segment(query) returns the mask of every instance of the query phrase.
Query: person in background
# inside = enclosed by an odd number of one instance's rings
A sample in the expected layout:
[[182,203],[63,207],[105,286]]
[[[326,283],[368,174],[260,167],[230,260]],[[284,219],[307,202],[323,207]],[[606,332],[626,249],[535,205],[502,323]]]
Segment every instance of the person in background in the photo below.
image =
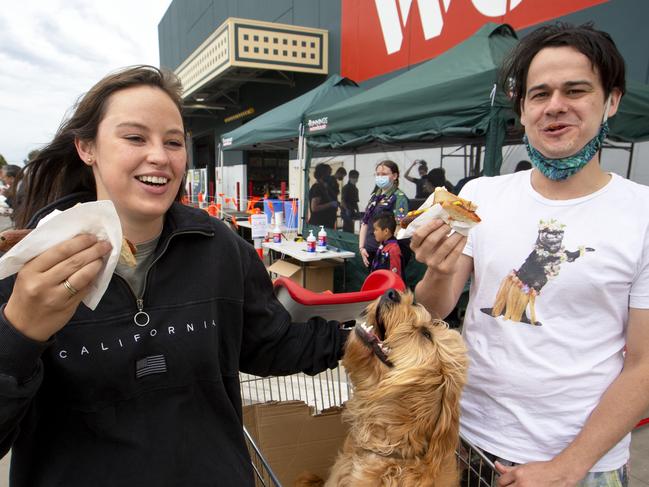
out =
[[454,185],[446,179],[446,175],[444,167],[437,167],[429,171],[428,175],[429,181],[433,184],[434,188],[439,187],[443,187],[450,192],[454,192]]
[[[421,159],[417,159],[412,163],[406,171],[404,175],[405,179],[415,184],[416,186],[416,190],[415,199],[424,199],[428,197],[431,193],[426,191],[425,186],[425,182],[428,169],[426,161]],[[417,163],[418,165],[418,170],[419,178],[410,177],[410,173]]]
[[354,233],[354,220],[356,220],[359,210],[358,206],[359,200],[359,193],[356,185],[359,177],[359,172],[353,168],[349,173],[347,184],[343,186],[341,194],[341,214],[343,222],[343,231],[351,233]]
[[8,164],[1,167],[0,170],[0,179],[6,187],[4,188],[9,188],[13,186],[16,178],[21,170],[21,167],[13,164]]
[[301,370],[313,374],[338,365],[347,332],[336,323],[316,318],[295,324],[275,296],[267,271],[252,246],[206,212],[180,204],[187,165],[186,135],[182,115],[182,87],[174,73],[149,66],[134,66],[109,75],[87,91],[53,138],[27,166],[24,179],[25,202],[17,210],[17,228],[32,228],[53,209],[66,210],[79,203],[101,200],[113,202],[124,236],[137,247],[135,267],[119,263],[95,311],[82,304],[105,263],[111,244],[84,233],[52,247],[25,264],[17,275],[0,280],[0,457],[11,449],[10,483],[14,487],[69,486],[191,486],[254,487],[254,474],[242,428],[242,400],[238,371],[262,376],[291,374]]
[[531,169],[532,165],[530,161],[524,160],[522,160],[517,163],[514,172],[517,172]]
[[335,228],[338,204],[336,196],[333,191],[330,181],[331,175],[331,167],[323,162],[315,166],[314,175],[316,182],[311,187],[309,191],[310,214],[309,225],[323,225],[328,228]]
[[460,179],[455,186],[454,189],[453,193],[457,195],[461,192],[462,188],[470,181],[479,177],[481,177],[477,175],[470,175]]
[[628,486],[630,432],[649,407],[649,218],[649,188],[602,170],[599,152],[608,132],[608,118],[615,116],[625,89],[625,62],[611,37],[587,24],[577,27],[561,23],[540,27],[521,40],[505,62],[501,74],[502,90],[511,92],[512,102],[524,128],[526,149],[535,168],[500,176],[479,178],[468,183],[460,195],[476,204],[482,221],[464,238],[438,219],[417,230],[410,241],[417,259],[427,265],[426,275],[416,286],[416,297],[435,317],[444,318],[454,308],[470,276],[472,288],[462,329],[471,364],[461,403],[461,430],[466,438],[496,460],[499,486],[534,486],[573,487]]
[[373,234],[375,239],[379,244],[371,265],[371,271],[382,269],[390,270],[395,273],[403,280],[403,260],[401,250],[395,235],[397,224],[393,212],[384,212],[375,216],[373,220]]
[[375,171],[375,189],[371,196],[362,219],[359,235],[359,251],[364,264],[367,268],[373,260],[378,246],[372,231],[367,231],[375,215],[388,211],[393,213],[397,222],[404,218],[408,211],[408,200],[405,194],[399,188],[399,167],[394,161],[384,160],[377,165]]
[[5,185],[2,192],[5,197],[5,203],[9,209],[8,211],[11,218],[14,218],[13,212],[15,211],[21,200],[21,195],[19,191],[21,182],[20,179],[22,168],[19,166],[11,164],[3,166],[0,170],[0,178]]

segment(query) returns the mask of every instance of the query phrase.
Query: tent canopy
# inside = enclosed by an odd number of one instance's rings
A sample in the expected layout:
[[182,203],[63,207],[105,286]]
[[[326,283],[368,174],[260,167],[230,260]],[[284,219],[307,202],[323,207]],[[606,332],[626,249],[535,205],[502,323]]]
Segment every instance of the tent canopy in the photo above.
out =
[[360,88],[354,81],[334,74],[322,84],[306,93],[265,113],[232,131],[222,135],[223,150],[238,150],[258,148],[265,146],[293,148],[297,145],[300,124],[306,111],[328,106],[350,97],[359,92]]
[[[440,145],[459,145],[478,142],[486,145],[484,172],[487,176],[499,174],[502,155],[501,146],[508,140],[519,144],[522,131],[508,98],[497,85],[498,71],[503,58],[519,43],[515,33],[509,25],[486,24],[471,37],[441,55],[354,97],[329,107],[308,111],[305,116],[306,135],[309,146],[314,149],[353,152],[364,152],[376,150],[377,146],[393,145],[402,148]],[[627,90],[616,116],[611,119],[609,138],[614,141],[637,142],[649,140],[649,85],[633,81],[627,81]]]
[[626,88],[626,92],[622,99],[618,111],[614,117],[609,120],[610,130],[608,138],[615,141],[632,142],[640,142],[649,140],[649,85],[628,79]]
[[310,147],[355,150],[367,145],[384,144],[404,145],[409,142],[430,144],[443,137],[459,143],[484,141],[487,134],[491,131],[495,142],[504,140],[506,126],[514,126],[515,118],[508,99],[496,86],[499,67],[504,57],[518,42],[515,32],[509,25],[486,24],[471,37],[443,54],[350,99],[327,108],[309,111],[306,115],[306,134]]

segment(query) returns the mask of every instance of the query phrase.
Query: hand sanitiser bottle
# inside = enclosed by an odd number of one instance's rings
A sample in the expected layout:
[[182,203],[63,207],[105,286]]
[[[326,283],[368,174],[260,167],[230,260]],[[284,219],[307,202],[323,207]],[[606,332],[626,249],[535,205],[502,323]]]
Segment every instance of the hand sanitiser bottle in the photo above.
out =
[[277,217],[275,220],[275,225],[273,229],[272,236],[273,234],[273,243],[281,243],[281,236],[282,236],[281,232],[281,228]]
[[320,226],[320,231],[318,232],[317,245],[317,250],[320,251],[325,251],[327,247],[327,234],[325,230],[323,225]]
[[307,252],[315,252],[316,250],[316,238],[313,234],[313,230],[309,230],[309,234],[306,240],[307,244]]

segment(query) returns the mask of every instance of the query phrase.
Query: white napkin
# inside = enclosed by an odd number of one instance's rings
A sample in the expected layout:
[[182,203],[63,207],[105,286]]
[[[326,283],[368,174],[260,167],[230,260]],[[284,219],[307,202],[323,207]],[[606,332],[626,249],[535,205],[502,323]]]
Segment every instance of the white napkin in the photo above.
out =
[[[449,215],[442,207],[440,204],[435,204],[422,214],[421,214],[409,224],[407,228],[400,228],[396,237],[398,239],[410,238],[418,228],[431,221],[434,219],[442,219],[445,223],[449,224],[452,230],[464,236],[467,236],[469,231],[476,224],[453,220],[449,220]],[[425,206],[427,202],[425,202],[420,208]]]
[[112,246],[112,250],[108,256],[104,258],[104,265],[96,279],[91,285],[91,290],[82,301],[93,311],[106,290],[119,258],[122,239],[122,231],[120,221],[112,201],[103,200],[79,204],[63,212],[55,210],[42,219],[36,228],[0,258],[0,280],[20,271],[24,264],[52,247],[77,235],[84,233],[96,235],[99,240],[108,240]]

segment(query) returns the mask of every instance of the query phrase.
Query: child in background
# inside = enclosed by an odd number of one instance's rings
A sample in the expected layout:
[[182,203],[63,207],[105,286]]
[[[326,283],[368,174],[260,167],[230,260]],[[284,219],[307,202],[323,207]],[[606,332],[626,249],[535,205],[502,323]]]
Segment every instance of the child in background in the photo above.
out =
[[382,269],[389,269],[403,279],[402,268],[403,270],[402,259],[402,254],[398,242],[394,236],[396,229],[396,220],[392,212],[384,212],[377,215],[373,221],[373,233],[376,241],[380,244],[371,265],[371,271]]

